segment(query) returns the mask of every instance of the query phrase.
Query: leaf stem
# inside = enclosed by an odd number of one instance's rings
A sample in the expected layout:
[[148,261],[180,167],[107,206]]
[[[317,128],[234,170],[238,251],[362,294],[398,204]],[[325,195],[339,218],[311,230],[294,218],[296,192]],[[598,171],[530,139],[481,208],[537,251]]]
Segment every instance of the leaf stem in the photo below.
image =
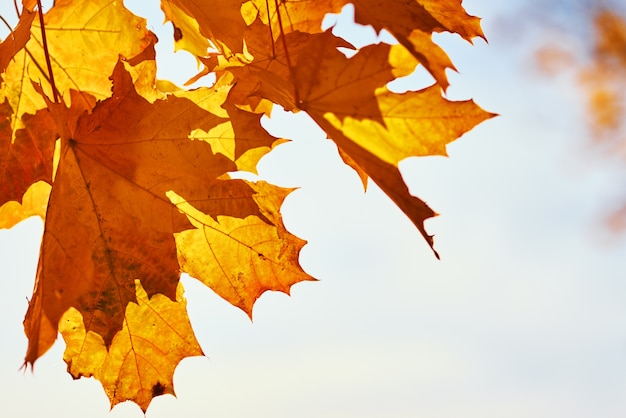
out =
[[[269,0],[266,0],[266,5],[268,24],[271,39],[272,51],[272,58],[276,59],[276,53],[274,37],[272,27],[271,16],[269,8]],[[278,14],[278,10],[276,10],[277,12]]]
[[47,42],[46,34],[44,24],[44,20],[41,2],[41,0],[37,0],[40,24],[44,53],[48,70],[49,80],[52,88],[54,103],[60,103],[59,98],[56,87],[54,79],[50,57]]
[[296,108],[300,103],[299,94],[296,85],[296,81],[293,72],[293,68],[288,51],[285,34],[282,21],[279,4],[279,0],[275,0],[275,4],[277,17],[280,29],[282,42],[285,53],[287,64],[289,68],[289,72],[291,76],[292,82],[294,89],[294,97]]
[[10,36],[13,36],[13,29],[5,18],[1,15],[0,14],[0,19],[7,27],[11,33],[10,32]]

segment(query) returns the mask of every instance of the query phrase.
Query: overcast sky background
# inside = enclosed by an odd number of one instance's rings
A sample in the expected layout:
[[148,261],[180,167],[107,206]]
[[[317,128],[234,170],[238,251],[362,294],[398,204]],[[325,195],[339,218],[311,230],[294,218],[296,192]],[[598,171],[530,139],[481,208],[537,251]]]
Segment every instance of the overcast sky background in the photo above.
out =
[[[614,236],[604,228],[603,218],[623,197],[624,174],[589,147],[580,93],[573,87],[572,77],[545,79],[533,68],[533,31],[518,32],[516,2],[465,0],[468,13],[481,16],[489,44],[478,40],[473,47],[454,36],[437,36],[461,73],[451,74],[450,98],[474,98],[483,108],[502,115],[479,126],[448,147],[450,158],[430,157],[402,162],[402,169],[412,191],[442,215],[427,224],[442,259],[437,261],[409,220],[373,185],[364,195],[357,175],[341,163],[333,144],[301,114],[290,124],[278,113],[267,123],[274,134],[295,139],[279,147],[259,165],[261,176],[281,186],[299,186],[282,207],[286,225],[295,234],[309,241],[300,258],[304,269],[321,281],[295,285],[291,295],[265,293],[254,308],[254,322],[192,279],[184,279],[192,322],[207,357],[184,360],[174,377],[178,398],[163,396],[153,400],[146,417],[294,418],[464,417],[551,418],[625,417],[626,411],[626,238]],[[91,379],[72,380],[65,370],[62,341],[36,363],[34,374],[19,372],[26,346],[22,322],[33,287],[42,222],[32,218],[0,235],[0,414],[4,417],[76,417],[141,418],[139,407],[127,402],[109,411],[108,400],[98,382]],[[168,61],[161,76],[180,82],[194,73]],[[160,48],[171,49],[169,27],[162,33],[158,14],[149,27],[160,34]],[[2,16],[12,16],[12,4],[0,5]]]

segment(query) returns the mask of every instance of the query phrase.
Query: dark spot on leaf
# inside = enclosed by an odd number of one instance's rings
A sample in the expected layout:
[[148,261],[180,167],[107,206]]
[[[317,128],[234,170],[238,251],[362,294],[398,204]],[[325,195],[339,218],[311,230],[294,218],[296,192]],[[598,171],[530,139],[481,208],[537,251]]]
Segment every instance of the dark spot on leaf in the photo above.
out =
[[163,385],[159,382],[157,382],[152,388],[152,397],[155,397],[161,395],[165,392],[165,386]]
[[183,37],[182,30],[174,25],[173,24],[174,28],[173,37],[176,42],[180,41]]

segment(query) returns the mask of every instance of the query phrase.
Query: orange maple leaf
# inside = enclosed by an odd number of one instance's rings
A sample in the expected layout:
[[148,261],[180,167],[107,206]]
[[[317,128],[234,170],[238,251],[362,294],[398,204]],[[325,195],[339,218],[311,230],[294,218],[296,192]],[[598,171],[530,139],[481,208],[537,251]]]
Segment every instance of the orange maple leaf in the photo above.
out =
[[16,27],[11,33],[0,45],[0,74],[4,73],[8,65],[17,53],[23,49],[30,38],[31,32],[31,27],[34,19],[37,15],[37,13],[25,10],[22,14]]
[[434,242],[424,229],[424,220],[436,215],[423,201],[410,195],[397,166],[400,161],[411,156],[446,155],[445,146],[478,124],[494,115],[483,110],[471,101],[453,102],[441,96],[440,88],[436,85],[420,91],[410,91],[402,94],[392,93],[385,85],[394,78],[394,68],[388,63],[394,61],[393,56],[397,47],[381,44],[366,47],[349,59],[335,48],[334,34],[328,32],[313,36],[307,47],[300,53],[294,77],[299,97],[299,107],[305,110],[329,135],[349,159],[349,164],[371,177],[413,222],[432,248]]
[[[253,302],[266,289],[287,291],[292,283],[312,279],[300,270],[297,260],[298,252],[304,242],[288,234],[282,225],[278,211],[285,193],[272,186],[248,184],[240,180],[229,180],[225,174],[236,169],[235,163],[221,154],[214,154],[207,142],[189,137],[194,129],[211,130],[223,123],[224,119],[200,107],[188,99],[171,96],[151,103],[137,94],[130,76],[119,62],[113,77],[113,97],[97,104],[90,115],[86,112],[76,119],[70,110],[50,104],[58,120],[67,122],[66,135],[61,138],[61,156],[50,198],[35,289],[25,321],[25,329],[30,341],[25,362],[32,363],[48,349],[55,339],[61,318],[71,308],[82,318],[86,335],[96,335],[110,357],[121,334],[140,339],[133,329],[123,332],[133,320],[129,313],[129,304],[137,303],[138,283],[151,301],[159,294],[175,302],[181,268],[210,285],[221,295],[250,314]],[[71,372],[76,376],[96,375],[107,388],[110,371],[99,377],[91,358],[102,356],[91,352],[86,339],[78,354],[72,354]],[[145,408],[150,399],[145,392],[146,384],[139,370],[137,382],[124,381],[124,385],[139,385],[143,388],[135,396],[111,389],[113,403],[131,398]],[[213,246],[214,263],[198,264],[203,258],[194,254],[194,264],[185,261],[198,245]],[[236,302],[222,285],[213,285],[218,278],[211,275],[217,270],[223,273],[220,280],[238,281]],[[174,238],[195,226],[199,221],[205,227],[202,237]],[[228,243],[248,250],[255,263],[236,257]],[[172,369],[187,352],[171,363],[168,381],[159,380],[164,393],[170,393]],[[212,90],[204,89],[204,102],[223,98]],[[265,263],[275,273],[272,281],[260,270]],[[168,345],[158,339],[169,338],[164,334],[153,334],[153,344]],[[243,226],[228,226],[239,219],[247,224],[247,232],[242,237]],[[70,329],[63,327],[65,340],[76,341]],[[179,320],[166,320],[168,328],[177,329]],[[172,193],[185,198],[173,202],[167,197]],[[218,235],[207,242],[209,229]],[[267,202],[268,197],[275,194],[281,198]]]
[[63,313],[71,307],[78,309],[85,319],[87,331],[95,331],[109,345],[122,324],[126,305],[135,299],[134,281],[139,277],[149,296],[159,292],[173,299],[180,274],[173,235],[187,225],[164,194],[169,190],[214,179],[235,168],[234,163],[222,156],[213,154],[208,143],[189,140],[190,125],[201,118],[203,127],[216,126],[222,119],[205,111],[188,100],[174,97],[151,104],[137,94],[122,64],[118,64],[114,77],[113,97],[98,104],[91,115],[84,113],[62,138],[60,161],[53,186],[45,226],[35,292],[26,318],[26,331],[30,341],[26,361],[32,362],[48,349],[56,337],[57,324]]
[[23,195],[31,184],[40,181],[52,182],[53,154],[57,134],[55,124],[47,109],[41,109],[34,115],[25,115],[22,119],[24,127],[14,132],[12,115],[13,111],[8,101],[4,101],[0,106],[0,206],[9,201],[21,201]]

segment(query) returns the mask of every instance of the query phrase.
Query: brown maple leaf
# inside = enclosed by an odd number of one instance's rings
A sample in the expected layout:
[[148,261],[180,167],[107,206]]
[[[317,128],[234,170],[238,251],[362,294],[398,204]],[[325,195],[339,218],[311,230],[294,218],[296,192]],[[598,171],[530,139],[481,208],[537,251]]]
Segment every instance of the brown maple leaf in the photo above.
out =
[[[259,19],[265,27],[263,40],[275,50],[285,47],[278,42],[279,36],[286,36],[292,32],[300,31],[312,34],[321,32],[322,22],[327,13],[338,13],[347,3],[353,3],[355,8],[355,21],[363,25],[370,25],[378,32],[385,28],[424,65],[444,90],[449,86],[446,70],[455,68],[449,57],[432,39],[432,32],[448,32],[457,33],[470,42],[476,37],[484,37],[480,25],[480,19],[466,13],[461,4],[461,0],[391,0],[387,1],[369,0],[279,1],[251,0],[242,4],[241,9],[245,22],[249,25]],[[189,16],[197,20],[201,31],[211,39],[230,39],[235,32],[238,40],[244,37],[246,29],[238,17],[235,24],[232,16],[222,19],[207,19],[208,12],[197,7],[196,2],[189,2],[194,6],[187,9]],[[228,50],[235,52],[244,52],[237,44],[237,48]]]

